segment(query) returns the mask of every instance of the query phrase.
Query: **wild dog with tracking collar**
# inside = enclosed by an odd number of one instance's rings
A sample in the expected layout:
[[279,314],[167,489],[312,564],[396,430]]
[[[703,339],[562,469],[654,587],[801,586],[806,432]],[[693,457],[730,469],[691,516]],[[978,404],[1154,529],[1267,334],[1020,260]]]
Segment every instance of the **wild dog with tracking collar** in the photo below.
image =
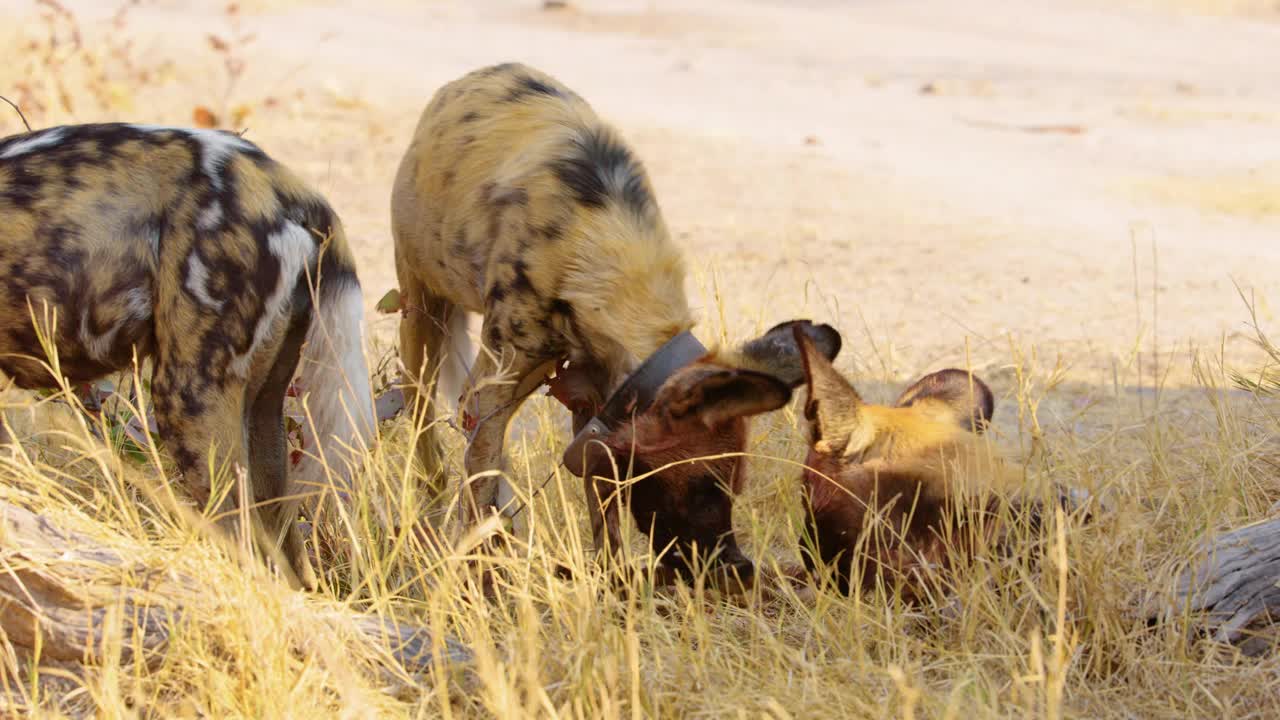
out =
[[622,421],[649,408],[661,386],[677,371],[707,355],[707,349],[691,332],[685,331],[676,336],[662,346],[631,374],[605,404],[602,410],[589,420],[574,438],[563,454],[562,461],[566,468],[580,478],[592,464],[587,458],[592,441],[603,439]]
[[[602,122],[581,96],[551,77],[523,64],[509,63],[476,70],[440,88],[425,109],[395,177],[391,206],[399,289],[406,303],[421,310],[401,317],[400,351],[406,374],[405,400],[416,416],[435,418],[433,392],[416,392],[438,376],[447,396],[461,397],[463,418],[470,418],[462,491],[462,524],[507,505],[514,490],[506,480],[505,434],[512,417],[551,371],[568,359],[570,365],[553,382],[552,392],[573,412],[576,436],[645,360],[696,324],[685,297],[685,262],[665,223],[643,163],[617,130]],[[649,409],[622,420],[634,407],[605,418],[593,429],[600,434],[574,448],[576,457],[590,462],[597,440],[619,457],[635,451],[632,477],[640,477],[647,462],[663,471],[626,486],[633,515],[659,548],[676,539],[679,551],[711,551],[730,530],[730,495],[722,488],[737,481],[739,460],[705,459],[744,447],[743,417],[782,406],[790,395],[788,380],[771,372],[776,365],[800,381],[804,375],[794,348],[775,360],[770,354],[794,341],[786,338],[706,357],[673,370],[663,383],[636,375],[636,385],[655,391]],[[596,549],[620,547],[615,484],[599,482],[571,456],[568,462],[583,471]],[[418,438],[415,449],[432,492],[445,489],[440,440],[430,426]],[[453,359],[474,357],[464,348],[466,313],[482,313],[481,351],[469,373]]]
[[[707,355],[707,348],[688,331],[684,331],[663,345],[628,377],[597,414],[590,418],[577,434],[562,455],[562,465],[576,476],[582,477],[594,463],[587,460],[586,453],[592,440],[603,439],[622,422],[649,407],[661,386],[673,373]],[[527,509],[527,504],[522,503],[513,510],[505,506],[499,510],[513,517]],[[535,489],[534,494],[540,492],[554,475],[554,471]],[[549,395],[558,396],[553,387]]]
[[[582,427],[562,458],[566,467],[583,478],[596,546],[616,551],[622,542],[617,508],[624,499],[639,530],[648,535],[655,550],[664,551],[660,565],[685,575],[708,566],[750,582],[754,565],[739,549],[732,528],[732,504],[744,481],[747,417],[781,408],[804,378],[802,359],[792,330],[798,328],[823,355],[834,359],[841,346],[839,334],[829,326],[799,320],[779,324],[760,337],[738,347],[707,351],[689,332],[678,335],[647,359]],[[572,365],[552,393],[576,411],[585,414],[573,393]],[[633,480],[620,488],[605,465],[611,455]]]

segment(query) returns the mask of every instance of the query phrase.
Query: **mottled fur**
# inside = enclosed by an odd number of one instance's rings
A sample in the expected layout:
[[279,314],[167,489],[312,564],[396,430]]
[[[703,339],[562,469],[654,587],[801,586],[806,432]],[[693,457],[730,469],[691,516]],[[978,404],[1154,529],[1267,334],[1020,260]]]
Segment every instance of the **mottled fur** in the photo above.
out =
[[869,593],[879,584],[913,602],[940,588],[937,583],[959,558],[993,535],[1001,497],[1014,498],[1027,488],[1023,468],[1005,459],[980,434],[994,414],[994,398],[983,381],[965,371],[950,369],[927,375],[904,392],[892,407],[866,404],[857,392],[803,336],[796,337],[804,356],[808,393],[804,410],[812,432],[804,479],[809,545],[804,560],[811,572],[821,565],[835,568],[838,584],[846,593],[854,582]]
[[[450,354],[460,354],[459,320],[467,312],[483,314],[482,343],[463,408],[468,427],[475,424],[465,457],[467,475],[502,468],[505,428],[523,401],[565,359],[577,366],[596,403],[609,395],[636,366],[669,339],[693,325],[684,290],[685,272],[682,256],[670,238],[644,167],[617,131],[601,121],[585,101],[551,77],[525,65],[504,64],[475,71],[440,88],[426,107],[395,179],[391,208],[398,278],[405,305],[400,334],[402,363],[415,384],[406,390],[411,407],[418,402],[428,419],[434,417],[431,392],[417,392],[443,370]],[[494,504],[498,484],[490,476],[471,483],[470,513]],[[439,441],[429,432],[421,437],[416,450],[428,473],[439,478]],[[590,406],[575,413],[575,428],[589,420]],[[491,382],[501,374],[508,382]]]
[[[232,463],[247,469],[257,502],[277,501],[260,512],[271,532],[284,534],[290,565],[305,584],[314,581],[291,516],[297,505],[281,509],[280,498],[301,492],[321,477],[318,459],[311,457],[288,483],[282,406],[290,379],[299,365],[315,423],[308,439],[311,448],[367,441],[373,430],[367,371],[363,355],[361,297],[353,260],[340,223],[327,203],[253,144],[231,133],[119,124],[62,126],[0,140],[0,287],[0,368],[24,389],[53,386],[35,328],[52,335],[62,375],[78,384],[127,367],[135,352],[153,361],[152,398],[160,431],[195,500],[206,504],[213,488],[209,467],[225,471]],[[235,506],[234,493],[216,509],[225,514]],[[341,471],[340,457],[330,454],[327,460]]]

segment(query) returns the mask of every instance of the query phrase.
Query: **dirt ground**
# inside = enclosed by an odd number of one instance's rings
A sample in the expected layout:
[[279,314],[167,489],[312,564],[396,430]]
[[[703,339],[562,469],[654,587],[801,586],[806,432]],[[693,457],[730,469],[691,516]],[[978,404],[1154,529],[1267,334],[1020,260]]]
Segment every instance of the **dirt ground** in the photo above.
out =
[[[691,291],[705,318],[703,338],[740,335],[801,313],[837,323],[849,341],[843,363],[891,376],[964,361],[966,344],[976,367],[1008,362],[1011,343],[1066,358],[1081,375],[1105,375],[1152,346],[1184,356],[1188,347],[1247,349],[1247,309],[1235,286],[1257,294],[1263,323],[1280,292],[1280,13],[1243,2],[1244,13],[1204,12],[1231,5],[1211,2],[886,1],[702,0],[698,2],[581,0],[565,11],[543,11],[539,0],[314,2],[271,0],[241,3],[241,24],[257,38],[236,51],[247,69],[233,86],[206,35],[230,36],[223,3],[149,0],[130,10],[128,24],[115,29],[103,20],[119,2],[68,2],[89,35],[129,37],[141,65],[173,61],[172,76],[105,111],[80,108],[59,119],[191,123],[192,107],[246,105],[249,136],[316,184],[340,210],[357,247],[369,309],[381,333],[394,326],[371,307],[394,282],[388,212],[390,182],[419,112],[437,86],[477,66],[513,59],[530,63],[563,79],[631,138],[650,168],[667,220],[692,261]],[[0,0],[26,33],[38,26],[29,1]],[[18,131],[17,120],[3,112],[0,133]],[[0,68],[0,89],[14,81]]]

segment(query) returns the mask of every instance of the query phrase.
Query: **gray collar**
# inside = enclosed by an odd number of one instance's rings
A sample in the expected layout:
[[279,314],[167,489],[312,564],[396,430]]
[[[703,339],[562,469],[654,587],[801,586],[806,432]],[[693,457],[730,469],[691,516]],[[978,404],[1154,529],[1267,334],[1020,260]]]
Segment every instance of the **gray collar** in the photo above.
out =
[[687,366],[705,355],[707,350],[690,331],[683,331],[664,344],[631,373],[605,404],[602,410],[589,421],[575,437],[563,454],[562,462],[574,475],[583,476],[586,448],[592,440],[602,439],[622,422],[646,410],[652,403],[659,388],[678,370]]

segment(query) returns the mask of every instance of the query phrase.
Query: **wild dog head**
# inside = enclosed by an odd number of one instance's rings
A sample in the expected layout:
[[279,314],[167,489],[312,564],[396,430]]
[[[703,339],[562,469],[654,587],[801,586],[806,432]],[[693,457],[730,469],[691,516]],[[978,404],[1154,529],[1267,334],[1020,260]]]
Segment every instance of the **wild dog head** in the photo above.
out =
[[847,591],[851,583],[859,583],[865,591],[873,589],[878,579],[899,588],[905,599],[915,600],[922,588],[916,582],[930,570],[949,566],[952,552],[974,539],[957,512],[961,499],[987,488],[1005,487],[1021,477],[978,437],[991,422],[995,400],[986,383],[964,370],[948,369],[926,375],[903,392],[892,406],[869,405],[804,334],[794,334],[802,356],[808,393],[803,409],[810,429],[810,447],[804,478],[811,546],[804,559],[812,571],[819,564],[835,567],[838,584]]
[[[834,358],[840,349],[840,336],[832,327],[794,320],[774,327],[761,337],[733,350],[715,352],[677,371],[663,383],[649,406],[587,448],[588,503],[599,502],[604,511],[599,514],[614,548],[620,540],[616,524],[616,489],[627,499],[637,527],[648,535],[655,550],[666,550],[661,564],[686,576],[703,562],[735,573],[740,581],[750,581],[755,568],[738,546],[732,527],[732,500],[742,487],[747,418],[783,407],[804,378],[803,365],[793,328],[824,358]],[[591,477],[635,479],[617,484]]]

